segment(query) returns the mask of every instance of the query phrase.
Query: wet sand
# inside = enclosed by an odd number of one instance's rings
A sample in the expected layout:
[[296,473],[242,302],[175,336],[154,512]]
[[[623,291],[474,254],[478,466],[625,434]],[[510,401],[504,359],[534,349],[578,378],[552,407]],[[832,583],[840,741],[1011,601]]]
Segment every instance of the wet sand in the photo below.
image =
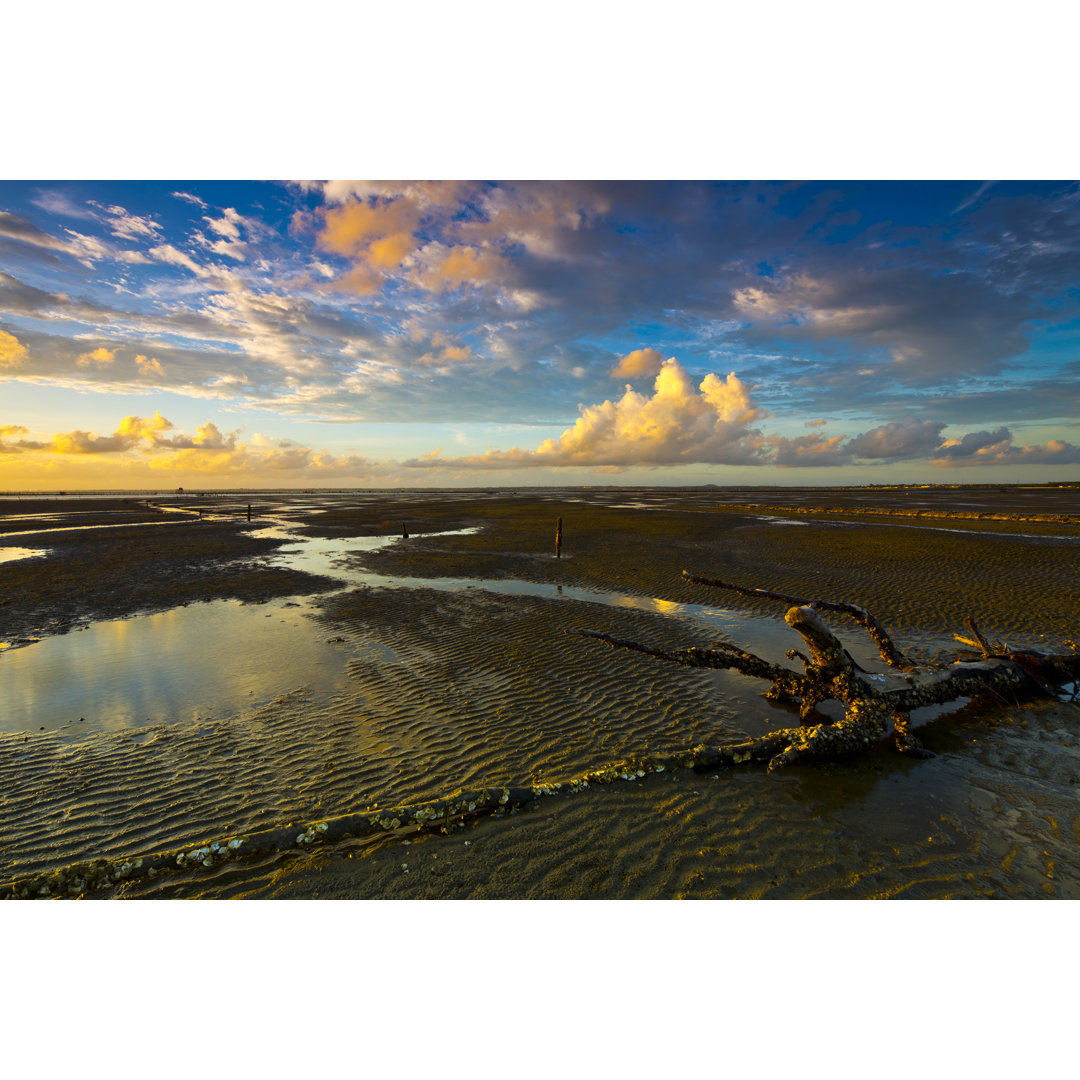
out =
[[[1080,530],[1068,525],[968,522],[910,528],[859,518],[784,524],[771,515],[715,509],[719,495],[690,492],[358,496],[291,513],[312,534],[338,538],[409,531],[411,539],[351,558],[379,574],[431,579],[471,578],[476,587],[457,591],[375,584],[342,590],[325,579],[259,562],[265,552],[238,521],[165,526],[127,537],[87,530],[46,558],[0,565],[5,624],[51,633],[76,621],[176,603],[175,588],[254,600],[321,592],[313,632],[336,641],[346,659],[346,679],[328,694],[302,686],[244,715],[75,736],[54,732],[0,735],[0,822],[8,839],[0,859],[0,882],[96,857],[129,857],[382,806],[412,805],[479,786],[551,783],[630,756],[730,741],[792,723],[792,716],[760,698],[761,684],[724,673],[692,671],[588,642],[572,632],[587,627],[668,647],[709,641],[677,604],[713,604],[752,615],[768,641],[781,639],[783,606],[686,584],[679,571],[866,605],[918,656],[941,655],[965,614],[974,614],[986,634],[1055,650],[1080,627],[1080,600],[1074,587]],[[90,892],[94,896],[198,897],[509,898],[1080,897],[1077,705],[996,702],[928,723],[921,737],[939,756],[923,763],[881,753],[850,762],[800,766],[785,772],[679,770],[538,799],[515,813],[485,818],[450,831],[355,840]],[[636,600],[636,607],[491,593],[483,583],[510,579],[606,590]],[[113,565],[122,542],[139,554],[139,586]],[[553,559],[554,520],[564,520],[564,558]],[[17,542],[41,548],[49,539],[38,535]],[[429,535],[470,526],[473,535]]]

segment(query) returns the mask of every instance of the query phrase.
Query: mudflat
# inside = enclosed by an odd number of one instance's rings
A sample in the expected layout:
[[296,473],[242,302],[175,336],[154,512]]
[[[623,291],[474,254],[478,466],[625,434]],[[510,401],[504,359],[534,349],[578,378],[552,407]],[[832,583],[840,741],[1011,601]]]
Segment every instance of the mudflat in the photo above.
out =
[[[610,762],[753,735],[792,723],[792,715],[760,697],[764,686],[730,673],[688,670],[603,646],[574,633],[586,628],[666,647],[709,643],[710,632],[778,660],[799,641],[782,624],[784,605],[687,583],[680,571],[796,595],[854,602],[873,610],[907,651],[928,660],[951,654],[965,615],[1010,644],[1061,652],[1080,629],[1080,596],[1075,588],[1080,532],[1067,489],[798,491],[600,489],[596,491],[399,493],[262,498],[250,524],[237,501],[192,497],[176,511],[132,506],[82,506],[3,507],[5,542],[50,553],[0,564],[5,637],[46,638],[87,622],[199,603],[304,603],[309,632],[342,652],[345,675],[328,691],[303,684],[245,712],[120,730],[0,733],[0,822],[7,836],[0,881],[17,881],[91,860],[126,858],[379,808],[416,805],[487,785],[517,787],[569,780]],[[1077,706],[1055,700],[976,702],[925,723],[919,734],[936,758],[913,762],[886,752],[779,772],[674,770],[575,790],[439,832],[403,830],[286,850],[86,892],[91,896],[324,897],[1080,897]],[[354,581],[291,566],[282,551],[288,533],[331,548]],[[400,537],[404,524],[409,537],[358,551],[357,537]],[[555,521],[563,519],[562,558],[554,558]],[[984,518],[950,516],[962,502]],[[124,526],[66,531],[74,523]],[[846,641],[860,632],[838,623]]]

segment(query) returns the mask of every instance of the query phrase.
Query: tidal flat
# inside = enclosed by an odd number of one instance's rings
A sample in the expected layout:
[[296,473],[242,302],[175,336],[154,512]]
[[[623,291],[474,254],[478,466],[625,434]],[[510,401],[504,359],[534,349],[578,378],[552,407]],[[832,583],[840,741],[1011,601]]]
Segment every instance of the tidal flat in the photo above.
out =
[[[1080,898],[1079,705],[1047,698],[977,701],[924,718],[918,733],[933,759],[904,759],[884,747],[850,760],[803,764],[773,773],[754,767],[699,772],[676,768],[584,785],[580,779],[609,765],[752,737],[796,722],[790,710],[763,698],[764,683],[729,672],[686,669],[580,637],[583,628],[668,648],[725,640],[779,663],[800,641],[783,622],[784,604],[690,584],[681,572],[813,598],[854,602],[874,612],[902,647],[926,663],[954,657],[965,616],[1013,647],[1063,653],[1080,632],[1076,488],[801,489],[568,489],[258,493],[1,501],[0,564],[0,884],[3,892],[149,898]],[[571,783],[572,787],[435,827],[362,830],[321,843],[316,824],[450,802],[463,792],[528,790]],[[142,857],[207,850],[152,876],[116,872]],[[861,664],[875,662],[866,635],[851,623],[836,627]],[[238,837],[283,836],[249,857],[221,856]],[[555,522],[563,521],[562,557],[554,557]]]

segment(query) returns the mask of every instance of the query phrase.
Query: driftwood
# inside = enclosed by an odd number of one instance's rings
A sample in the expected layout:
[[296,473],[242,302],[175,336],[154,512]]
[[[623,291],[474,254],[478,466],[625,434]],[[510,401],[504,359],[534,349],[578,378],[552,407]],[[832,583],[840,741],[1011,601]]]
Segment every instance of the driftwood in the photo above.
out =
[[[691,582],[791,604],[784,619],[802,638],[809,654],[790,649],[787,659],[803,661],[803,673],[769,662],[727,642],[668,651],[590,630],[581,631],[582,635],[684,666],[731,670],[772,683],[765,698],[798,705],[801,726],[779,730],[741,744],[697,749],[698,767],[766,761],[770,770],[813,756],[833,757],[866,749],[891,737],[898,752],[931,757],[910,731],[910,714],[917,709],[986,695],[1047,693],[1060,698],[1062,686],[1080,679],[1080,649],[1071,641],[1065,642],[1072,651],[1064,655],[1012,649],[1000,642],[989,642],[970,618],[964,622],[972,637],[953,635],[979,656],[943,664],[917,666],[899,651],[884,628],[868,611],[855,605],[800,598],[689,575],[685,570],[682,575]],[[847,615],[868,632],[884,661],[895,669],[892,689],[884,686],[887,677],[866,672],[851,656],[819,614],[819,610]],[[836,721],[822,714],[817,707],[828,700],[844,705],[844,717]]]

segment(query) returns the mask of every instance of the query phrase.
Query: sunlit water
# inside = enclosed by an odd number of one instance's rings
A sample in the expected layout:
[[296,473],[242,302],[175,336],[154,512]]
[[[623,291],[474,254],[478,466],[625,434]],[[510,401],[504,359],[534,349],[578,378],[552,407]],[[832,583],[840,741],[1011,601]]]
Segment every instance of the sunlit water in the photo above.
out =
[[[222,600],[175,608],[161,613],[94,623],[84,629],[0,652],[0,731],[62,730],[72,735],[171,721],[187,722],[240,715],[300,686],[325,695],[343,682],[350,652],[313,619],[314,600],[287,597],[259,604]],[[779,663],[796,640],[784,623],[716,607],[676,603],[654,598],[527,581],[387,576],[353,568],[348,557],[404,541],[394,537],[329,539],[307,536],[281,518],[253,535],[288,540],[271,559],[275,564],[337,579],[343,589],[377,587],[420,588],[451,592],[476,590],[505,595],[632,608],[680,620],[687,626],[687,643],[707,644],[718,638],[737,641],[741,646]],[[393,661],[390,649],[373,641],[367,652]],[[855,655],[868,668],[876,663],[876,655],[864,652]],[[474,529],[427,536],[461,535]],[[26,549],[0,549],[30,555]]]
[[14,561],[26,558],[40,557],[47,554],[46,550],[42,549],[32,549],[20,547],[4,547],[0,549],[0,563]]

